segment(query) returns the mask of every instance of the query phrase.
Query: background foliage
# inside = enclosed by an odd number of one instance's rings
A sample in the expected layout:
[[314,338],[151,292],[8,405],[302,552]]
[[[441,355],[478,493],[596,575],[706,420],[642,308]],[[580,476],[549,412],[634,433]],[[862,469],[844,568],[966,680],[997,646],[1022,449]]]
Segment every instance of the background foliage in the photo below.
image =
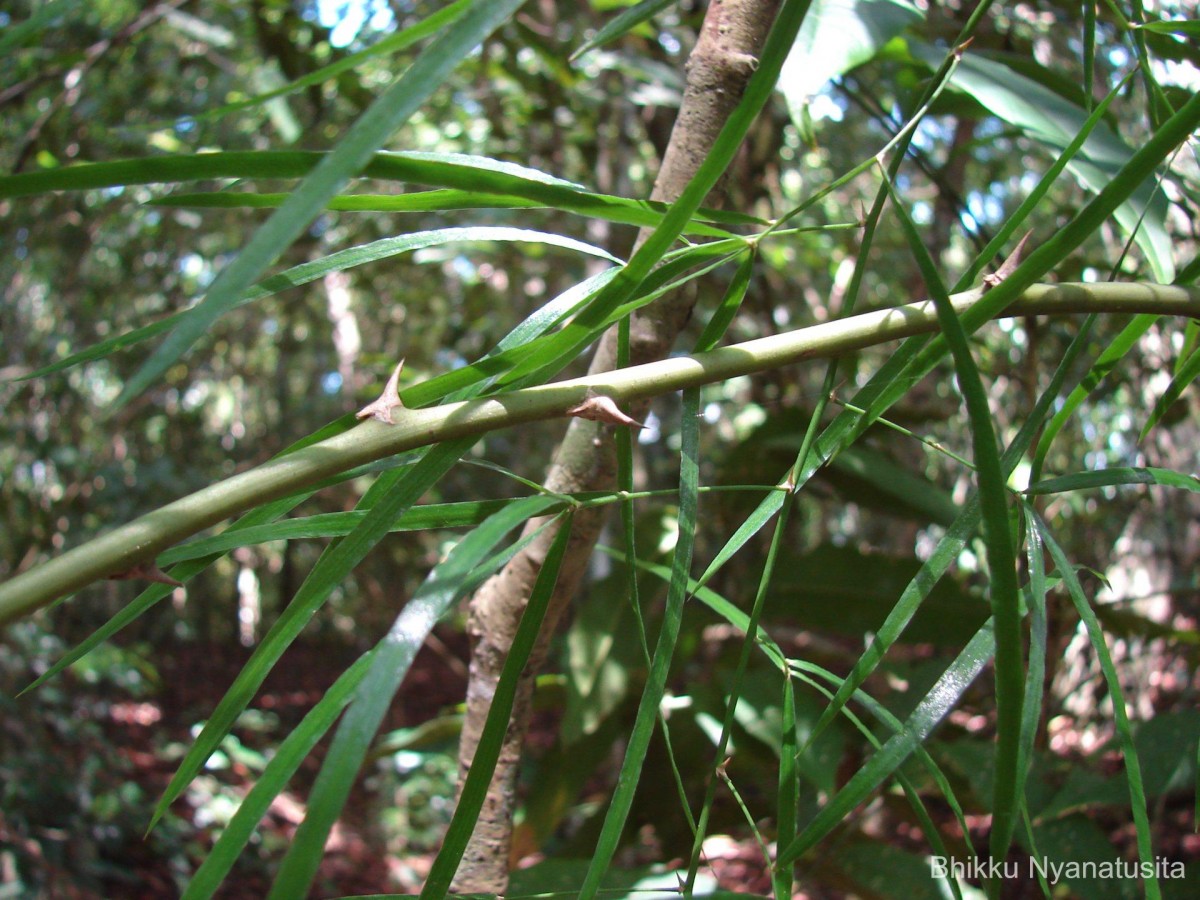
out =
[[[272,274],[382,239],[457,226],[522,228],[526,233],[470,231],[259,298],[213,320],[186,355],[151,357],[163,336],[33,378],[40,368],[190,307],[270,220],[271,192],[295,191],[299,177],[273,157],[250,177],[123,177],[102,186],[71,185],[72,164],[226,151],[339,150],[433,33],[463,27],[467,4],[126,2],[9,3],[3,15],[0,143],[7,172],[67,179],[26,197],[16,177],[2,183],[0,574],[8,578],[114,525],[268,459],[364,404],[401,356],[405,388],[477,361],[538,308],[611,265],[563,236],[627,258],[640,222],[616,202],[589,216],[560,203],[499,202],[482,187],[385,208],[423,187],[383,178],[353,183],[371,210],[325,210],[270,265]],[[780,851],[849,795],[815,851],[797,857],[795,888],[823,896],[933,896],[926,855],[986,851],[995,800],[997,713],[991,674],[968,685],[914,760],[881,774],[882,790],[845,794],[897,722],[909,718],[989,617],[995,551],[971,537],[864,686],[863,722],[825,713],[828,700],[956,521],[980,478],[968,464],[980,424],[964,407],[950,357],[803,486],[775,538],[760,505],[796,460],[815,411],[828,422],[896,351],[894,344],[842,356],[831,403],[824,363],[791,366],[659,399],[638,438],[629,488],[654,492],[611,525],[540,689],[515,856],[545,861],[513,875],[511,893],[578,888],[598,839],[620,836],[621,888],[687,865],[693,826],[679,801],[717,784],[699,889],[781,890],[754,839]],[[191,881],[252,784],[297,736],[315,745],[237,860],[229,894],[262,895],[280,869],[330,743],[314,720],[301,718],[321,696],[347,702],[377,645],[411,597],[450,608],[385,717],[316,882],[327,893],[419,889],[447,828],[466,648],[455,603],[525,517],[562,509],[492,503],[531,494],[562,431],[558,420],[489,433],[418,497],[436,510],[423,526],[379,541],[329,595],[230,729],[166,815],[154,806],[220,699],[317,564],[333,530],[312,519],[306,538],[261,541],[226,552],[114,637],[30,694],[14,695],[131,602],[145,585],[107,580],[5,632],[0,875],[11,893],[173,896]],[[1175,5],[992,4],[975,29],[968,54],[918,126],[894,180],[897,208],[874,213],[880,172],[835,181],[901,131],[974,7],[881,2],[815,4],[774,100],[754,122],[726,177],[727,209],[770,220],[810,201],[791,231],[756,243],[748,289],[725,340],[742,341],[842,315],[927,297],[996,263],[977,256],[994,236],[1032,228],[1038,245],[1059,233],[1195,95],[1197,22]],[[1026,681],[1026,780],[1013,858],[1135,859],[1142,843],[1190,876],[1161,881],[1164,896],[1184,896],[1200,875],[1195,829],[1197,593],[1196,402],[1196,324],[1163,317],[1028,318],[987,326],[970,337],[992,427],[1003,448],[1023,439],[1009,487],[1068,473],[1150,467],[1178,474],[1024,497],[1058,546],[1041,553],[1037,520],[1009,495],[1012,530],[1030,549],[1019,566],[1031,667],[1043,647],[1045,668]],[[627,4],[528,4],[459,64],[389,136],[382,149],[480,155],[626,199],[647,197],[679,103],[684,64],[704,10],[672,3],[597,48],[584,45]],[[1194,138],[1095,230],[1043,280],[1195,282],[1197,174]],[[694,541],[695,578],[747,520],[761,529],[687,603],[661,709],[670,732],[651,741],[627,825],[605,825],[605,813],[663,620],[681,526]],[[379,467],[304,497],[287,514],[312,517],[366,508],[414,467]],[[693,347],[741,272],[735,259],[680,286],[700,299],[681,347]],[[1020,224],[1017,209],[1111,90],[1116,95],[1087,141]],[[1133,896],[1155,888],[1130,880],[1068,882],[1077,896]],[[690,440],[701,486],[698,516],[676,492]],[[761,651],[742,654],[742,636],[763,570]],[[711,775],[734,690],[728,766]],[[1144,789],[1131,795],[1125,772],[1135,749]],[[1069,414],[1058,433],[1039,431],[1059,409]],[[864,217],[875,232],[862,260]]]

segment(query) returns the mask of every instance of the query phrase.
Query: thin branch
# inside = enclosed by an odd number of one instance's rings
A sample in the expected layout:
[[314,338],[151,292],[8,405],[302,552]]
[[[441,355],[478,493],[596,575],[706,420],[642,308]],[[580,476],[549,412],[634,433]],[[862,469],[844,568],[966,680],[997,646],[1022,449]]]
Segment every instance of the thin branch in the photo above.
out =
[[[160,508],[0,584],[0,625],[14,620],[97,581],[151,562],[161,551],[228,518],[269,501],[300,491],[351,468],[424,446],[563,415],[592,395],[608,396],[622,406],[686,388],[763,372],[808,360],[827,358],[937,329],[936,313],[930,300],[863,314],[710,351],[500,394],[492,397],[428,408],[400,410],[393,425],[369,421],[336,436],[217,483]],[[1004,312],[1004,317],[1090,313],[1147,314],[1200,318],[1200,287],[1144,284],[1067,284],[1031,286]],[[983,293],[977,288],[951,298],[959,314],[976,302]]]

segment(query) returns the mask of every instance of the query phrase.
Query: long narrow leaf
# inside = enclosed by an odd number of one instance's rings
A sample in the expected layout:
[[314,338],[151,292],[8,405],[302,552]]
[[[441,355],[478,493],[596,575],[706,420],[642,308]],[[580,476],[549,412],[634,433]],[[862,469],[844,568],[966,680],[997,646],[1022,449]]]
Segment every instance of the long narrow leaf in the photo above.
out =
[[197,773],[236,721],[274,665],[326,600],[331,592],[387,533],[390,526],[404,509],[415,503],[426,490],[448,471],[475,441],[473,437],[448,442],[433,449],[411,469],[384,473],[373,486],[381,496],[354,531],[327,548],[286,609],[272,627],[214,711],[172,778],[157,806],[153,821],[157,821]]
[[592,858],[579,893],[580,900],[593,900],[615,854],[636,791],[645,757],[656,723],[682,620],[692,558],[696,525],[699,476],[699,389],[685,390],[681,418],[681,448],[678,532],[665,611],[646,685],[643,692],[614,793]]
[[[241,306],[292,288],[317,281],[330,274],[431,247],[463,242],[516,242],[541,243],[600,257],[616,263],[622,262],[599,247],[561,235],[518,228],[490,226],[469,226],[416,232],[376,241],[338,251],[318,259],[303,263],[264,279],[247,290],[234,306]],[[156,336],[180,324],[188,314],[185,310],[119,336],[107,339],[54,363],[38,369],[20,379],[27,380],[49,375],[86,361],[90,361]]]
[[[948,778],[926,749],[918,744],[913,754],[947,802],[957,821],[968,849],[973,853],[969,827],[966,817]],[[931,819],[919,792],[901,769],[894,774],[904,792],[937,856],[949,857],[939,831]],[[817,690],[829,701],[834,695],[825,685],[836,685],[839,692],[845,684],[838,677],[814,664],[799,660],[790,660],[788,673]],[[865,692],[859,690],[854,693],[854,699],[861,704],[894,735],[902,735],[906,727],[885,706]],[[877,752],[883,745],[870,728],[848,709],[843,708],[842,713]],[[962,892],[954,878],[948,880],[949,890],[957,900],[962,900]],[[786,864],[777,863],[776,872],[792,867],[793,861]],[[788,846],[781,839],[780,846]]]
[[265,769],[246,796],[189,882],[181,900],[206,900],[214,895],[235,864],[262,818],[316,744],[332,726],[364,678],[373,655],[373,651],[362,656],[344,672],[275,750]]
[[[281,522],[234,530],[228,529],[220,535],[191,542],[162,554],[157,561],[163,565],[240,547],[281,540],[316,539],[342,536],[349,533],[362,521],[366,514],[363,509],[342,513],[329,513],[289,519]],[[489,500],[423,505],[412,508],[400,515],[392,525],[390,532],[420,531],[478,525],[515,500]]]
[[1155,860],[1152,847],[1152,833],[1147,811],[1147,803],[1138,756],[1120,678],[1112,659],[1102,627],[1083,590],[1074,567],[1041,518],[1035,517],[1034,522],[1076,609],[1087,630],[1089,639],[1101,668],[1111,698],[1118,740],[1124,759],[1139,857],[1143,871],[1146,895],[1151,900],[1157,900],[1162,897],[1161,887],[1155,874]]
[[715,347],[725,334],[741,306],[747,292],[757,258],[756,246],[745,253],[731,282],[718,307],[706,324],[703,332],[693,348],[693,352],[704,352]]
[[[863,683],[907,626],[928,593],[957,559],[979,523],[981,513],[977,495],[972,494],[916,575],[908,585],[841,687],[814,727],[812,741],[834,719],[853,691]],[[1045,389],[1001,459],[1003,473],[1007,478],[1030,447],[1075,362],[1087,345],[1093,319],[1089,317],[1071,343]]]
[[1139,441],[1143,441],[1149,433],[1159,422],[1173,404],[1181,397],[1183,393],[1200,375],[1200,350],[1196,350],[1179,366],[1167,387],[1155,403],[1139,435]]
[[1158,320],[1157,316],[1144,314],[1136,316],[1125,326],[1118,335],[1106,344],[1104,349],[1085,377],[1066,399],[1047,426],[1039,441],[1031,467],[1031,479],[1036,480],[1040,479],[1045,459],[1053,442],[1069,419],[1086,398],[1133,347],[1141,336]]
[[[531,168],[476,155],[408,151],[376,154],[358,174],[363,178],[414,184],[457,191],[461,203],[472,197],[486,206],[516,198],[525,203],[641,227],[657,227],[668,208],[666,204],[599,193]],[[73,191],[143,184],[176,183],[215,179],[278,179],[305,178],[325,160],[328,154],[308,151],[227,151],[189,155],[164,156],[83,164],[0,177],[0,198],[13,198],[54,191]],[[707,223],[730,225],[766,225],[762,219],[738,213],[699,207],[684,231],[724,238],[730,234]],[[256,200],[254,194],[207,194],[208,200],[185,194],[177,201],[168,196],[155,202],[162,205],[274,206],[274,199]],[[357,202],[332,196],[325,202],[352,204]],[[391,200],[402,207],[407,200]],[[429,199],[415,201],[418,207]]]
[[714,754],[714,761],[703,801],[691,852],[685,892],[692,889],[699,869],[702,847],[718,781],[717,772],[724,762],[726,750],[731,737],[742,684],[758,634],[760,621],[786,531],[791,503],[785,503],[777,519],[768,552],[760,573],[756,592],[741,644],[731,683],[726,693],[726,710]]
[[1095,471],[1082,472],[1043,480],[1029,486],[1025,493],[1029,495],[1040,495],[1099,488],[1107,486],[1141,484],[1158,485],[1185,490],[1195,493],[1200,492],[1200,480],[1196,476],[1165,469],[1152,467],[1137,468],[1129,467],[1117,467]]
[[[780,755],[780,762],[776,796],[776,847],[787,846],[795,839],[797,832],[797,811],[799,803],[799,774],[796,762],[799,751],[795,707],[796,701],[790,669],[783,678]],[[775,898],[789,898],[793,896],[794,880],[794,867],[790,865],[775,866],[771,875]]]
[[642,0],[623,11],[608,22],[591,38],[573,52],[569,60],[574,61],[588,52],[612,41],[631,31],[669,6],[673,5],[678,0]]
[[523,4],[524,0],[481,0],[454,23],[387,89],[355,123],[335,149],[319,163],[278,211],[258,230],[232,263],[217,276],[203,301],[191,309],[149,359],[125,385],[114,405],[117,409],[144,391],[204,334],[218,317],[238,303],[245,290],[309,225],[325,205],[349,179],[359,173],[391,135],[440,86],[461,60]]
[[779,852],[776,866],[790,864],[812,848],[842,822],[847,815],[910,757],[951,709],[993,656],[995,645],[991,622],[979,630],[905,722],[904,730],[890,738],[815,817],[797,838]]
[[1030,618],[1030,646],[1023,709],[1019,770],[1021,780],[1026,777],[1033,755],[1035,742],[1042,713],[1048,643],[1047,595],[1047,582],[1045,570],[1045,555],[1040,533],[1032,520],[1032,511],[1028,504],[1022,504],[1021,510],[1026,528],[1026,557],[1028,568],[1028,606]]
[[376,649],[369,669],[339,729],[310,796],[307,813],[291,843],[274,882],[270,896],[284,898],[306,896],[321,859],[328,836],[347,799],[380,724],[418,652],[436,622],[454,604],[532,541],[537,532],[530,533],[505,552],[484,559],[505,535],[524,522],[545,512],[555,502],[550,498],[537,496],[509,505],[461,540],[408,602]]
[[502,669],[468,775],[463,784],[457,807],[439,853],[434,861],[421,894],[421,900],[442,900],[458,867],[486,797],[504,741],[521,678],[538,637],[571,535],[570,512],[560,524],[541,567]]
[[[553,208],[594,219],[621,224],[651,227],[661,221],[661,204],[647,206],[644,202],[572,188],[548,189],[539,183],[531,193],[537,195],[552,194],[557,200],[553,203],[510,194],[500,194],[448,189],[395,195],[345,194],[334,197],[323,207],[329,211],[358,212],[427,212],[481,209],[526,209]],[[176,194],[154,201],[154,205],[177,208],[260,209],[281,207],[291,195],[284,193],[223,192]],[[729,238],[730,231],[694,219],[684,227],[683,233],[696,237]],[[728,214],[703,210],[697,212],[697,218],[727,218]]]
[[936,307],[942,333],[951,352],[970,423],[984,540],[987,550],[988,573],[996,643],[995,672],[997,714],[994,792],[992,808],[991,859],[1005,860],[1015,830],[1023,788],[1022,773],[1019,769],[1023,694],[1026,674],[1022,644],[1021,615],[1016,568],[1017,563],[1009,526],[1006,483],[987,395],[960,321],[934,263],[902,201],[892,193],[900,222]]

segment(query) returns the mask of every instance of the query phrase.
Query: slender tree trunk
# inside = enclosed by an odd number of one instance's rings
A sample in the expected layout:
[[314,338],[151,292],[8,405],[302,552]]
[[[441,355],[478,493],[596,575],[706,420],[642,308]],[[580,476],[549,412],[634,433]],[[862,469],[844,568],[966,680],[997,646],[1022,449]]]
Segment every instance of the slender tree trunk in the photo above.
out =
[[[780,0],[711,0],[696,46],[689,58],[685,94],[651,199],[667,202],[675,201],[707,156],[723,125],[741,98],[778,7]],[[557,623],[581,581],[601,527],[604,512],[592,509],[575,514],[572,534],[538,644],[522,680],[499,761],[486,800],[453,886],[456,892],[503,892],[507,886],[517,772],[529,719],[533,679],[543,662]],[[506,655],[554,533],[550,529],[481,588],[472,600],[469,627],[472,645],[466,714],[460,748],[460,786],[473,759]],[[555,492],[593,491],[611,487],[615,482],[615,446],[610,427],[581,418],[572,419],[545,482]],[[664,358],[691,314],[694,298],[690,292],[676,292],[634,314],[631,324],[630,351],[632,365]],[[589,370],[595,374],[615,367],[617,340],[615,328],[603,336]],[[645,409],[632,411],[637,419]]]

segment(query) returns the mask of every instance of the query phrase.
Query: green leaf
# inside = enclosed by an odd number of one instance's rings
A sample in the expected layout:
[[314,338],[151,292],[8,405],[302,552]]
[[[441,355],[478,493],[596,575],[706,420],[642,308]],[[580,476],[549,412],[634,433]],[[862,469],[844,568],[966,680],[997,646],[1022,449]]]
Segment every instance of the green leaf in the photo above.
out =
[[[368,193],[342,194],[330,199],[325,208],[330,211],[347,212],[425,212],[470,209],[526,209],[545,208],[543,204],[517,196],[448,189],[438,189],[400,194],[374,194]],[[253,209],[276,208],[285,202],[289,194],[277,192],[214,191],[198,193],[176,193],[151,201],[151,205],[170,208],[213,209]]]
[[999,861],[1006,860],[1017,821],[1024,773],[1019,769],[1022,714],[1026,676],[1023,654],[1017,562],[1009,525],[1006,480],[987,395],[964,330],[935,266],[903,201],[893,190],[893,200],[905,235],[934,302],[943,335],[952,355],[959,388],[964,398],[970,424],[989,580],[989,588],[995,635],[995,691],[997,708],[995,774],[995,791],[992,804],[991,859]]
[[267,765],[228,823],[222,830],[218,839],[190,880],[181,900],[204,900],[213,896],[229,873],[251,838],[256,827],[316,744],[332,726],[364,678],[375,650],[361,657],[337,679],[321,699],[275,749]]
[[[776,521],[770,545],[760,573],[752,607],[747,622],[732,680],[727,691],[725,714],[713,759],[713,763],[694,836],[685,893],[693,885],[701,863],[701,854],[721,768],[725,764],[727,750],[742,693],[742,687],[759,630],[759,625],[776,570],[787,531],[788,515],[792,505],[789,501],[784,505]],[[790,804],[780,808],[789,812],[796,807]]]
[[995,645],[990,621],[971,640],[905,722],[903,730],[889,739],[814,818],[795,840],[778,852],[776,866],[786,865],[801,857],[843,822],[853,809],[866,799],[882,782],[895,773],[907,758],[912,755],[951,709],[992,658]]
[[1092,647],[1095,652],[1111,698],[1118,742],[1122,751],[1140,862],[1150,872],[1144,880],[1147,897],[1156,900],[1161,897],[1161,887],[1153,873],[1155,860],[1152,847],[1152,833],[1147,811],[1147,803],[1136,745],[1119,675],[1114,664],[1102,629],[1072,565],[1044,522],[1038,517],[1034,517],[1034,523],[1054,563],[1071,600],[1085,627]]
[[307,814],[293,838],[272,887],[271,897],[300,897],[308,894],[331,830],[346,801],[381,722],[392,703],[395,694],[434,625],[451,607],[535,538],[536,532],[527,535],[505,552],[486,558],[504,536],[527,520],[544,513],[555,503],[551,498],[537,496],[508,505],[462,539],[433,571],[404,607],[387,635],[377,645],[369,668],[339,729],[319,774],[309,800]]
[[580,900],[594,900],[603,876],[609,869],[630,811],[647,750],[655,728],[683,616],[695,537],[699,481],[699,388],[693,388],[684,392],[681,420],[681,441],[678,534],[672,562],[672,573],[663,620],[654,652],[650,672],[640,702],[614,793],[606,815],[592,860],[579,893]]
[[1189,20],[1170,20],[1150,22],[1132,25],[1134,28],[1161,34],[1178,34],[1193,37],[1200,37],[1200,21],[1193,19]]
[[[969,53],[962,61],[952,78],[952,84],[976,99],[997,117],[1019,128],[1032,138],[1060,153],[1082,129],[1088,117],[1087,111],[1031,79],[1000,63]],[[1174,278],[1173,243],[1165,228],[1168,200],[1158,189],[1152,172],[1145,172],[1141,184],[1114,211],[1114,216],[1126,235],[1132,235],[1146,257],[1157,280],[1169,284]],[[1128,164],[1135,153],[1106,122],[1100,122],[1095,126],[1079,153],[1066,166],[1085,187],[1098,194],[1112,181],[1115,174]],[[919,42],[911,42],[910,51],[931,67],[941,60],[941,51]]]
[[[548,189],[539,184],[531,194],[543,197],[548,194],[557,200],[553,203],[512,194],[496,194],[446,189],[395,195],[358,194],[338,195],[326,203],[325,210],[351,212],[421,212],[472,209],[526,209],[553,208],[594,219],[651,228],[661,220],[661,205],[591,192],[571,186]],[[222,192],[176,194],[154,201],[152,205],[180,208],[275,208],[284,204],[291,195],[284,193]],[[730,232],[695,220],[684,227],[684,234],[728,239]],[[732,219],[731,213],[711,212],[712,219]],[[700,210],[698,214],[707,217],[708,211]]]
[[1038,443],[1031,466],[1031,478],[1040,479],[1045,458],[1054,440],[1077,409],[1106,376],[1135,345],[1141,336],[1157,321],[1158,317],[1146,314],[1135,316],[1105,348],[1080,384],[1074,389],[1048,424]]
[[[906,630],[921,606],[950,566],[954,564],[976,528],[981,514],[977,495],[972,494],[928,558],[904,588],[881,626],[867,628],[875,633],[873,639],[837,692],[813,729],[809,741],[814,741],[842,710],[852,694],[861,686],[892,646]],[[1002,457],[1003,471],[1007,478],[1032,444],[1076,361],[1087,346],[1094,317],[1088,317],[1064,354],[1045,389]],[[811,606],[807,608],[821,609],[824,605]],[[846,576],[849,583],[859,582]]]
[[1045,554],[1040,534],[1031,519],[1032,511],[1028,504],[1022,502],[1021,509],[1025,526],[1028,575],[1027,607],[1030,618],[1029,654],[1023,706],[1018,771],[1020,781],[1025,787],[1026,799],[1021,812],[1028,818],[1028,775],[1042,716],[1044,695],[1046,691],[1046,664],[1049,640],[1048,631],[1047,597],[1048,585],[1045,569]]
[[[595,218],[653,228],[662,221],[667,204],[601,194],[528,167],[475,155],[410,151],[375,154],[358,175],[363,178],[447,188],[406,200],[408,195],[377,201],[370,195],[360,202],[354,195],[332,195],[324,208],[376,208],[374,204],[397,210],[430,208],[492,208],[513,203],[559,209]],[[323,163],[329,154],[301,151],[228,151],[83,164],[0,177],[0,198],[12,198],[59,190],[87,190],[140,184],[173,183],[212,179],[264,179],[303,178]],[[153,202],[163,206],[274,207],[293,195],[217,193],[167,196]],[[728,238],[730,233],[703,223],[710,222],[732,225],[765,225],[764,220],[744,214],[698,207],[685,232]]]
[[323,158],[278,211],[258,230],[232,263],[219,273],[204,299],[190,310],[150,358],[126,384],[113,406],[117,410],[150,386],[202,336],[219,316],[237,304],[245,290],[306,228],[348,179],[358,174],[393,133],[437,89],[458,63],[518,8],[525,0],[480,0],[450,27],[363,113],[332,152]]
[[1169,384],[1157,401],[1139,435],[1139,442],[1144,440],[1152,429],[1159,423],[1170,408],[1181,397],[1183,393],[1200,375],[1200,348],[1192,352],[1178,368]]
[[[797,832],[797,814],[799,795],[799,775],[796,761],[800,753],[796,718],[796,701],[791,673],[787,671],[783,680],[782,711],[779,772],[776,796],[777,824],[776,846],[787,846],[795,839]],[[772,884],[775,898],[792,898],[794,886],[794,870],[791,865],[773,867]]]
[[558,530],[542,564],[502,669],[467,777],[463,782],[457,806],[441,849],[431,867],[421,894],[421,900],[442,900],[446,895],[483,807],[508,729],[522,674],[533,650],[550,602],[571,535],[571,513],[565,513],[558,524]]
[[[689,248],[676,258],[651,273],[650,256],[646,250],[647,242],[629,263],[574,317],[560,330],[542,339],[537,349],[531,348],[499,382],[514,389],[548,381],[607,329],[633,311],[643,307],[679,284],[667,284],[657,289],[653,289],[668,273],[694,265],[694,261],[706,258],[719,251],[712,243]],[[654,233],[660,237],[652,253],[662,255],[671,234],[677,234],[679,224],[678,220],[661,225]],[[729,259],[730,254],[724,254],[705,270],[683,277],[680,281],[688,281],[720,265]]]
[[781,72],[778,88],[784,97],[793,123],[804,133],[808,128],[804,121],[809,101],[830,81],[874,57],[881,48],[908,26],[923,19],[924,13],[906,0],[814,0],[812,8],[801,29]]
[[634,29],[666,8],[675,4],[679,0],[643,0],[623,11],[608,22],[590,39],[572,53],[570,61],[574,62],[588,52],[613,41]]
[[1149,467],[1141,468],[1118,467],[1096,471],[1077,473],[1044,480],[1029,486],[1025,492],[1028,495],[1041,495],[1096,488],[1115,485],[1146,484],[1160,485],[1200,493],[1200,480],[1195,476],[1160,468]]
[[[293,267],[265,279],[247,290],[234,306],[241,306],[286,290],[319,280],[332,272],[346,270],[417,250],[454,243],[487,242],[516,242],[541,243],[600,257],[616,263],[622,262],[601,248],[561,235],[504,226],[470,226],[414,232],[345,249]],[[157,335],[181,323],[187,315],[186,311],[171,315],[159,321],[98,343],[20,378],[27,380],[55,373],[83,362],[100,358]]]
[[154,818],[155,823],[192,780],[229,731],[278,660],[328,598],[329,594],[388,532],[390,526],[403,510],[415,503],[475,442],[476,438],[468,437],[444,443],[432,449],[411,469],[389,471],[380,476],[360,505],[370,505],[370,511],[349,535],[336,541],[326,549],[290,603],[268,632],[212,714],[172,778],[157,806]]
[[743,255],[737,270],[718,307],[706,324],[703,332],[693,348],[693,353],[705,352],[714,348],[722,338],[741,306],[749,286],[757,256],[757,245]]
[[[967,849],[974,853],[968,825],[960,803],[947,777],[925,748],[919,745],[914,749],[914,755],[946,800],[960,827]],[[832,702],[834,695],[825,685],[835,685],[839,694],[845,689],[845,683],[841,678],[814,664],[801,660],[789,660],[789,670],[793,676],[803,681]],[[906,726],[877,700],[857,688],[851,693],[854,700],[862,705],[895,736],[903,735]],[[871,729],[850,710],[843,707],[840,713],[847,718],[873,748],[878,750],[884,745]],[[924,824],[928,819],[919,796],[902,771],[898,771],[895,776]],[[930,843],[940,855],[948,856],[943,847],[944,843],[937,829],[929,823],[923,825]],[[813,737],[807,740],[808,749],[798,758],[801,762],[812,757]],[[957,900],[961,900],[961,893],[952,879],[949,887]],[[815,765],[827,769],[830,763],[815,759]],[[823,783],[820,788],[829,790]]]
[[[237,529],[231,528],[215,536],[190,542],[161,554],[157,560],[161,566],[214,553],[279,540],[317,539],[341,536],[349,533],[362,522],[367,513],[363,509],[341,513],[328,513],[289,519],[282,522]],[[463,527],[479,524],[516,500],[491,500],[487,501],[471,501],[417,506],[402,513],[390,528],[391,533]]]

